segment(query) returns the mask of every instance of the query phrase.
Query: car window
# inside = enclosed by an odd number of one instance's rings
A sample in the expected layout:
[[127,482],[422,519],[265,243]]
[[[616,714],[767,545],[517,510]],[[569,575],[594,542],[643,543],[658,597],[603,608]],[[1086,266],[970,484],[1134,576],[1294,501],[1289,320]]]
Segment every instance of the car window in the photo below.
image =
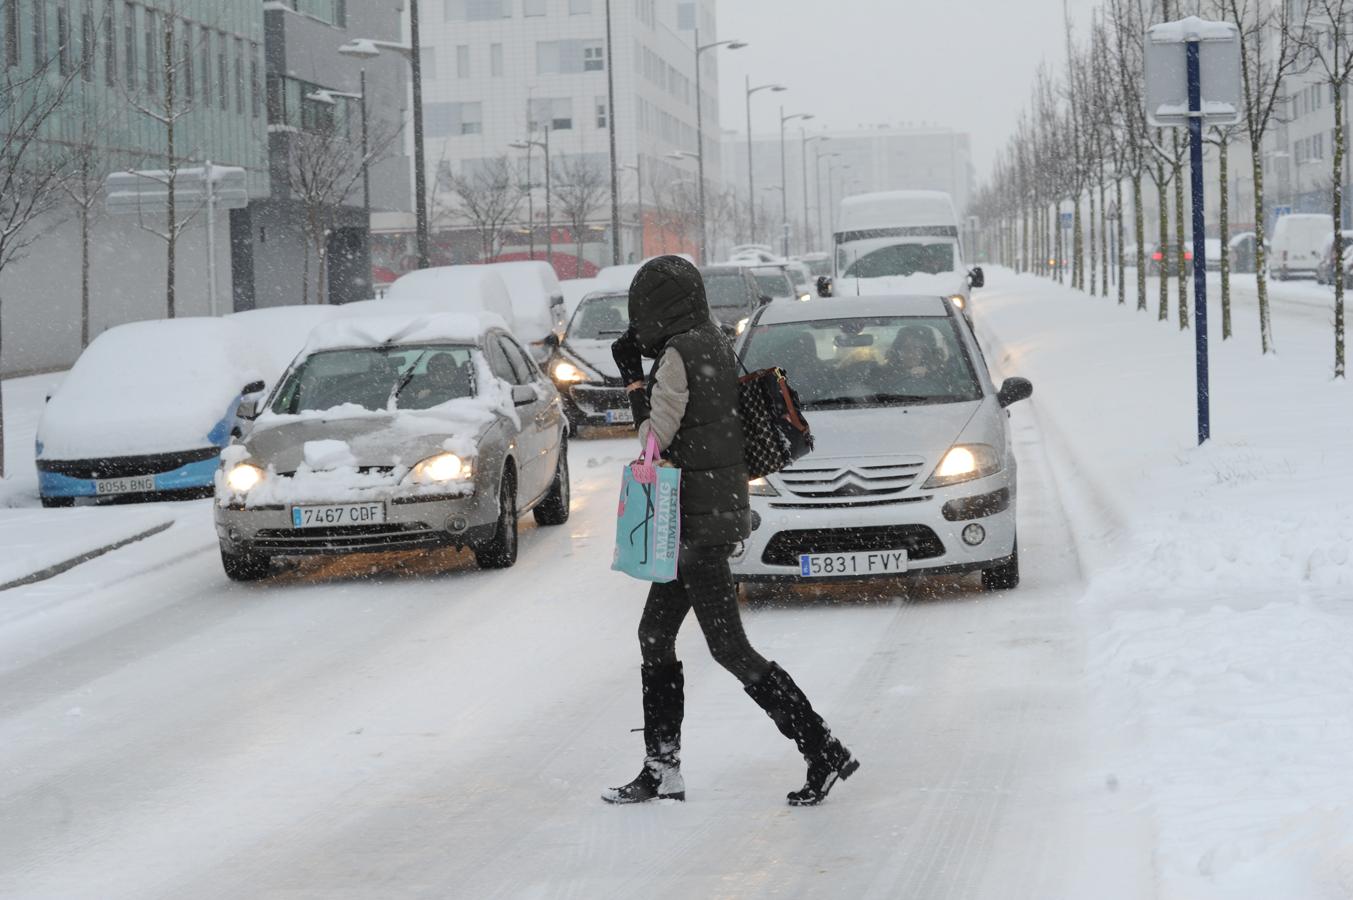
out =
[[500,335],[498,339],[513,371],[512,383],[522,385],[534,383],[538,376],[538,370],[521,349],[512,339]]
[[791,297],[796,295],[788,276],[784,274],[782,269],[754,271],[753,275],[761,294],[776,298]]
[[847,318],[757,326],[750,331],[743,349],[744,364],[751,371],[776,365],[785,369],[806,408],[866,407],[971,401],[981,398],[981,389],[970,358],[952,319],[946,316]]
[[749,307],[751,299],[748,292],[747,284],[741,272],[731,272],[727,273],[709,274],[703,276],[707,299],[711,308]]
[[584,299],[571,320],[568,330],[568,337],[581,340],[614,339],[623,334],[628,327],[628,294],[608,294]]
[[274,413],[285,414],[325,410],[352,404],[369,410],[406,409],[424,409],[475,394],[471,348],[462,346],[400,345],[323,351],[312,354],[295,365],[287,374],[271,408]]
[[497,339],[492,339],[486,342],[486,353],[491,371],[497,378],[510,384],[517,383],[517,374],[510,364],[505,350]]

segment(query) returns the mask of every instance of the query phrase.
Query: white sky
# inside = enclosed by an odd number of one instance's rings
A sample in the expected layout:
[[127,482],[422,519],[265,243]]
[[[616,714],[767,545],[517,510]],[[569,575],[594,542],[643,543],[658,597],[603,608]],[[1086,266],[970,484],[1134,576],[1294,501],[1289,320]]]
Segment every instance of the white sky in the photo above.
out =
[[[984,180],[995,152],[1003,145],[1028,97],[1037,65],[1045,58],[1060,67],[1065,59],[1061,0],[767,0],[719,0],[719,38],[749,41],[747,49],[720,52],[721,126],[745,132],[745,75],[755,84],[777,82],[791,89],[783,93],[762,92],[753,96],[753,130],[771,134],[779,128],[779,106],[783,101],[786,113],[809,112],[817,117],[807,125],[851,129],[863,124],[927,122],[948,126],[972,134],[978,180]],[[1097,0],[1068,0],[1073,21],[1083,31]]]

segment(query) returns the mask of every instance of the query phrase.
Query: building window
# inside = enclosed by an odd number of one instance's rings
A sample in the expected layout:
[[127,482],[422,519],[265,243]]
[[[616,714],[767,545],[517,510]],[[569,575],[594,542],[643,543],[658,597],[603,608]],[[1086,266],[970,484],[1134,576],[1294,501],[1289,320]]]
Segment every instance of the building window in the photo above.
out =
[[503,45],[499,43],[490,44],[490,73],[492,77],[501,77],[503,74]]
[[572,74],[587,71],[599,71],[604,69],[603,45],[598,40],[573,40],[543,41],[537,43],[537,73],[542,75],[547,74]]
[[234,72],[235,76],[234,85],[237,115],[243,116],[246,112],[246,105],[244,45],[243,40],[237,37],[235,41],[235,49]]
[[62,77],[70,75],[72,71],[71,36],[69,17],[67,6],[63,3],[57,7],[58,70]]
[[200,34],[201,68],[201,91],[202,101],[205,106],[209,107],[212,102],[212,71],[211,32],[205,27],[201,27]]
[[470,78],[470,47],[467,45],[458,45],[456,49],[456,77],[460,79]]
[[93,82],[96,61],[97,43],[97,28],[95,23],[92,9],[86,7],[82,13],[81,24],[81,68],[82,78],[87,82]]
[[17,0],[4,0],[3,7],[4,22],[5,60],[6,66],[13,67],[20,64],[19,10]]
[[446,137],[460,135],[476,135],[482,133],[482,104],[478,102],[431,102],[425,104],[425,133],[431,137]]
[[595,100],[596,118],[596,127],[600,129],[604,129],[608,127],[608,106],[606,98],[600,97]]
[[546,0],[523,0],[523,17],[536,17],[547,15],[546,4]]
[[422,46],[420,50],[420,64],[424,82],[433,81],[437,80],[437,57],[436,48],[432,46]]
[[592,13],[592,5],[591,0],[569,0],[569,11],[570,15],[587,15]]
[[158,49],[159,37],[157,23],[157,15],[153,10],[147,9],[143,11],[144,23],[145,55],[145,79],[144,86],[147,93],[153,95],[158,92]]
[[184,22],[183,29],[181,76],[179,80],[182,84],[186,102],[190,104],[194,103],[197,86],[194,59],[194,49],[192,45],[192,27],[190,23]]
[[262,113],[262,87],[260,74],[259,49],[257,43],[250,43],[251,97],[251,110],[253,118],[258,119]]
[[510,17],[510,4],[505,0],[444,0],[444,18],[448,21],[485,21]]
[[124,65],[125,86],[129,89],[136,88],[137,72],[136,26],[136,7],[130,3],[125,3],[123,9],[124,14],[123,29],[123,37],[125,58]]
[[228,54],[228,39],[226,35],[218,32],[215,40],[217,51],[217,85],[219,93],[219,108],[223,111],[229,111],[229,77]]
[[678,30],[687,31],[693,31],[696,27],[696,7],[694,2],[679,2],[677,6],[677,24]]
[[104,42],[105,81],[108,86],[115,86],[117,79],[117,56],[115,6],[110,5],[106,11],[104,22]]
[[47,61],[47,51],[46,0],[32,0],[32,35],[34,60],[33,65],[35,70],[44,67]]
[[556,130],[571,130],[573,126],[573,107],[572,98],[531,98],[528,105],[528,124],[531,131],[541,130],[546,127]]
[[342,28],[346,26],[346,0],[284,0],[287,6],[296,11],[329,24]]

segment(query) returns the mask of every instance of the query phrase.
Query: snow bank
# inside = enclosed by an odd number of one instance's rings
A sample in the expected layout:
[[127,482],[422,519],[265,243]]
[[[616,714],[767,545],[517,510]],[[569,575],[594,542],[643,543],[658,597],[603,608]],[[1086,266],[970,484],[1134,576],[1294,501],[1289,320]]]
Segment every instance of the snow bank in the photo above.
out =
[[229,420],[244,386],[265,376],[269,363],[254,351],[249,335],[238,323],[225,319],[189,318],[131,323],[113,328],[98,336],[82,354],[45,409],[38,432],[41,459],[77,459],[162,453],[200,448],[214,444],[222,423]]
[[1237,306],[1235,340],[1212,342],[1213,442],[1195,447],[1193,335],[1143,312],[1004,271],[975,298],[975,315],[993,369],[1033,379],[1035,410],[1088,578],[1087,610],[1092,620],[1090,674],[1112,750],[1104,766],[1156,816],[1163,897],[1347,897],[1353,889],[1346,848],[1353,839],[1353,776],[1346,763],[1353,727],[1346,708],[1353,689],[1353,506],[1333,500],[1353,496],[1353,428],[1348,427],[1349,386],[1330,383],[1331,343],[1328,319],[1275,297],[1275,328],[1282,356],[1260,358],[1254,310]]
[[176,514],[163,508],[142,506],[105,508],[0,510],[0,546],[5,549],[0,555],[0,585],[14,581],[173,522]]

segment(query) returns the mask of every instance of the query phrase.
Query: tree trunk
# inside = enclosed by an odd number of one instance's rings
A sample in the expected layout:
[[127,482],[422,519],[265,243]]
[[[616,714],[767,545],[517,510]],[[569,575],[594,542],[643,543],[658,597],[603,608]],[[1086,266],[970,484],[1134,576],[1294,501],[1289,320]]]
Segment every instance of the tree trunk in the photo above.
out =
[[1158,216],[1158,238],[1156,254],[1160,256],[1158,268],[1159,298],[1158,321],[1168,321],[1168,295],[1169,287],[1168,270],[1169,210],[1168,187],[1165,177],[1165,169],[1163,161],[1158,160],[1156,166],[1159,205]]
[[310,257],[312,245],[310,240],[306,239],[304,246],[302,276],[302,291],[301,293],[303,304],[310,304],[310,299],[309,289],[310,287]]
[[[1107,194],[1104,178],[1101,171],[1100,188],[1101,240],[1100,247],[1101,269],[1101,292],[1104,297],[1109,297],[1110,268],[1108,231],[1109,227],[1106,208]],[[1118,209],[1121,218],[1121,197],[1120,195]]]
[[1223,135],[1219,143],[1219,234],[1221,243],[1219,264],[1220,274],[1222,325],[1222,338],[1227,341],[1232,335],[1230,292],[1229,230],[1229,193],[1228,152],[1229,136]]
[[1084,248],[1083,225],[1081,206],[1081,192],[1078,188],[1074,197],[1072,231],[1072,287],[1083,291],[1085,286],[1084,279]]
[[1022,261],[1021,272],[1028,272],[1031,260],[1029,254],[1030,245],[1029,240],[1029,209],[1027,205],[1023,205],[1021,211],[1022,233],[1021,237],[1022,257]]
[[[166,148],[168,164],[167,219],[167,256],[166,289],[167,317],[173,319],[176,315],[176,258],[178,230],[175,191],[177,172],[175,121],[174,111],[175,96],[173,41],[173,19],[167,18],[164,42],[164,78],[166,122]],[[225,84],[219,89],[226,90]]]
[[1119,213],[1115,220],[1116,242],[1116,260],[1118,305],[1125,305],[1125,298],[1126,294],[1125,279],[1124,241],[1125,231],[1124,224],[1123,191],[1121,172],[1116,174],[1115,185],[1116,206]]
[[1136,245],[1136,278],[1137,310],[1147,311],[1145,241],[1144,205],[1142,185],[1142,174],[1139,168],[1132,178],[1134,211],[1134,234]]
[[1260,144],[1251,142],[1251,160],[1254,183],[1255,249],[1256,278],[1261,344],[1261,352],[1266,355],[1274,350],[1272,337],[1266,273],[1267,260],[1264,246],[1265,234],[1262,152]]
[[5,461],[4,419],[3,384],[3,299],[0,297],[0,479],[6,478]]
[[1334,86],[1334,117],[1335,129],[1332,168],[1333,196],[1332,210],[1334,222],[1334,323],[1335,351],[1334,378],[1345,379],[1345,353],[1344,288],[1345,284],[1343,258],[1343,183],[1342,170],[1345,151],[1344,116],[1344,84]]
[[81,349],[89,346],[91,328],[90,289],[90,240],[89,235],[90,201],[89,192],[90,180],[89,148],[87,144],[82,150],[80,165],[80,180],[82,194],[80,200],[81,277]]
[[1089,218],[1088,222],[1089,232],[1088,238],[1089,246],[1089,294],[1093,297],[1097,292],[1097,273],[1098,265],[1096,235],[1096,201],[1094,188],[1092,184],[1087,190],[1089,206]]
[[1183,330],[1189,328],[1188,309],[1188,274],[1186,270],[1186,251],[1185,204],[1183,160],[1179,129],[1175,129],[1173,135],[1173,173],[1175,192],[1176,261],[1177,267],[1178,301],[1178,314],[1179,328]]

